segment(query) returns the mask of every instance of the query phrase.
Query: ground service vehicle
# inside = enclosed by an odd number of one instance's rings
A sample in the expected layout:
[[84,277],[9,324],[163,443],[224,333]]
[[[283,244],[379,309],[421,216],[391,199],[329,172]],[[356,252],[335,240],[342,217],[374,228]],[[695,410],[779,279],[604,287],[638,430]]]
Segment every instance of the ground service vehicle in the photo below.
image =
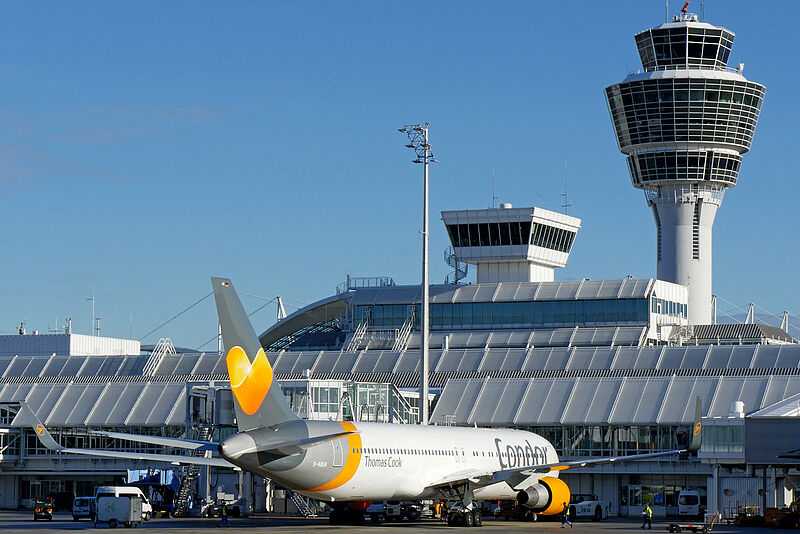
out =
[[589,518],[594,521],[602,520],[607,518],[610,502],[599,500],[596,495],[590,494],[572,494],[570,502],[570,519],[585,518]]
[[796,528],[800,523],[800,501],[796,501],[791,503],[788,507],[780,508],[766,508],[765,512],[764,521],[765,525],[780,528]]
[[668,532],[673,533],[679,533],[683,531],[688,530],[694,533],[700,532],[704,534],[712,530],[718,515],[714,515],[710,523],[700,522],[674,523],[670,523],[667,528]]
[[96,502],[95,497],[79,497],[74,500],[72,511],[73,520],[77,521],[82,518],[88,518],[91,520],[95,520],[96,510]]
[[493,515],[497,518],[502,518],[505,520],[530,521],[536,521],[538,516],[530,509],[519,505],[516,501],[506,500],[501,500],[493,511]]
[[364,512],[365,516],[374,522],[385,521],[400,521],[404,519],[410,520],[418,520],[421,516],[421,508],[419,504],[412,501],[384,501],[373,502]]
[[120,496],[114,496],[107,493],[97,495],[97,512],[95,520],[95,528],[98,522],[103,522],[107,523],[109,528],[115,528],[119,525],[130,526],[141,524],[143,515],[142,508],[143,501],[140,496],[131,494],[124,494]]
[[696,518],[703,517],[705,511],[703,506],[701,505],[699,492],[696,490],[684,490],[679,492],[678,501],[678,513],[680,517],[692,517]]
[[95,497],[98,500],[97,505],[99,509],[99,500],[101,496],[110,496],[114,497],[129,496],[135,496],[139,497],[142,503],[142,519],[148,522],[152,515],[152,507],[149,501],[140,488],[132,486],[101,486],[97,488]]
[[36,499],[34,507],[34,513],[33,520],[43,519],[52,520],[53,516],[54,503],[52,497],[44,497],[42,498]]

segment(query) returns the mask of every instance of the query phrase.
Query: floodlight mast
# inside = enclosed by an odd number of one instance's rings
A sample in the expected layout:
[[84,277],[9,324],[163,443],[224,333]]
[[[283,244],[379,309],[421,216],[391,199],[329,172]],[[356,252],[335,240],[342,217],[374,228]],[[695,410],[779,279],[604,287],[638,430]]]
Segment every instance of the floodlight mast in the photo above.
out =
[[416,157],[412,163],[422,163],[424,170],[423,193],[423,249],[422,254],[421,341],[420,345],[421,359],[421,380],[420,403],[421,413],[420,424],[425,425],[429,424],[429,406],[428,401],[429,379],[429,250],[428,213],[429,209],[428,194],[428,162],[435,163],[436,160],[428,142],[428,123],[413,125],[406,125],[398,131],[407,134],[409,141],[406,147],[414,150]]

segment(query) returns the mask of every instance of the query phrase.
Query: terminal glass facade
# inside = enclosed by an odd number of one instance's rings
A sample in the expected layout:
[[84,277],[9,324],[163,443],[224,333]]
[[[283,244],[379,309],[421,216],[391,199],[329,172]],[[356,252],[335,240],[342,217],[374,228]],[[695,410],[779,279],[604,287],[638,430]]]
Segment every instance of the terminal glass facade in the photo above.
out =
[[[553,301],[434,303],[430,304],[431,329],[439,329],[482,326],[501,327],[505,325],[536,326],[572,326],[586,324],[647,324],[649,319],[647,299],[597,299],[593,300],[559,300]],[[354,326],[366,321],[369,326],[377,328],[400,328],[409,316],[411,307],[403,304],[385,304],[381,305],[356,305],[353,310]],[[414,306],[415,325],[419,324],[419,305]],[[676,310],[682,304],[671,302],[672,307]]]

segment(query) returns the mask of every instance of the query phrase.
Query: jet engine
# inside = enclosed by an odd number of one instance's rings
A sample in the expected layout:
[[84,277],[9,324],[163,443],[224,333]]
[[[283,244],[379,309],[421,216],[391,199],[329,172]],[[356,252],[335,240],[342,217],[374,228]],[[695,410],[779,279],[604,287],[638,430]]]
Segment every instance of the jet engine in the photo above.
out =
[[517,497],[519,504],[532,509],[537,513],[545,515],[552,515],[560,513],[563,509],[563,503],[569,504],[570,498],[570,492],[567,484],[558,478],[552,477],[542,477],[537,484],[518,492]]

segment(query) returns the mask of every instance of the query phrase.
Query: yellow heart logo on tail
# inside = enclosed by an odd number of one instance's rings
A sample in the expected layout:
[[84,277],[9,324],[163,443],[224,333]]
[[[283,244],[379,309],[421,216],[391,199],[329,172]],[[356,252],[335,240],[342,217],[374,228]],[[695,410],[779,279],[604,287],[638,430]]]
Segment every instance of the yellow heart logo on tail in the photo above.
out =
[[233,392],[243,411],[248,415],[253,415],[261,405],[271,386],[273,379],[273,371],[264,351],[261,347],[252,363],[242,347],[236,346],[229,350],[226,357],[228,372]]

